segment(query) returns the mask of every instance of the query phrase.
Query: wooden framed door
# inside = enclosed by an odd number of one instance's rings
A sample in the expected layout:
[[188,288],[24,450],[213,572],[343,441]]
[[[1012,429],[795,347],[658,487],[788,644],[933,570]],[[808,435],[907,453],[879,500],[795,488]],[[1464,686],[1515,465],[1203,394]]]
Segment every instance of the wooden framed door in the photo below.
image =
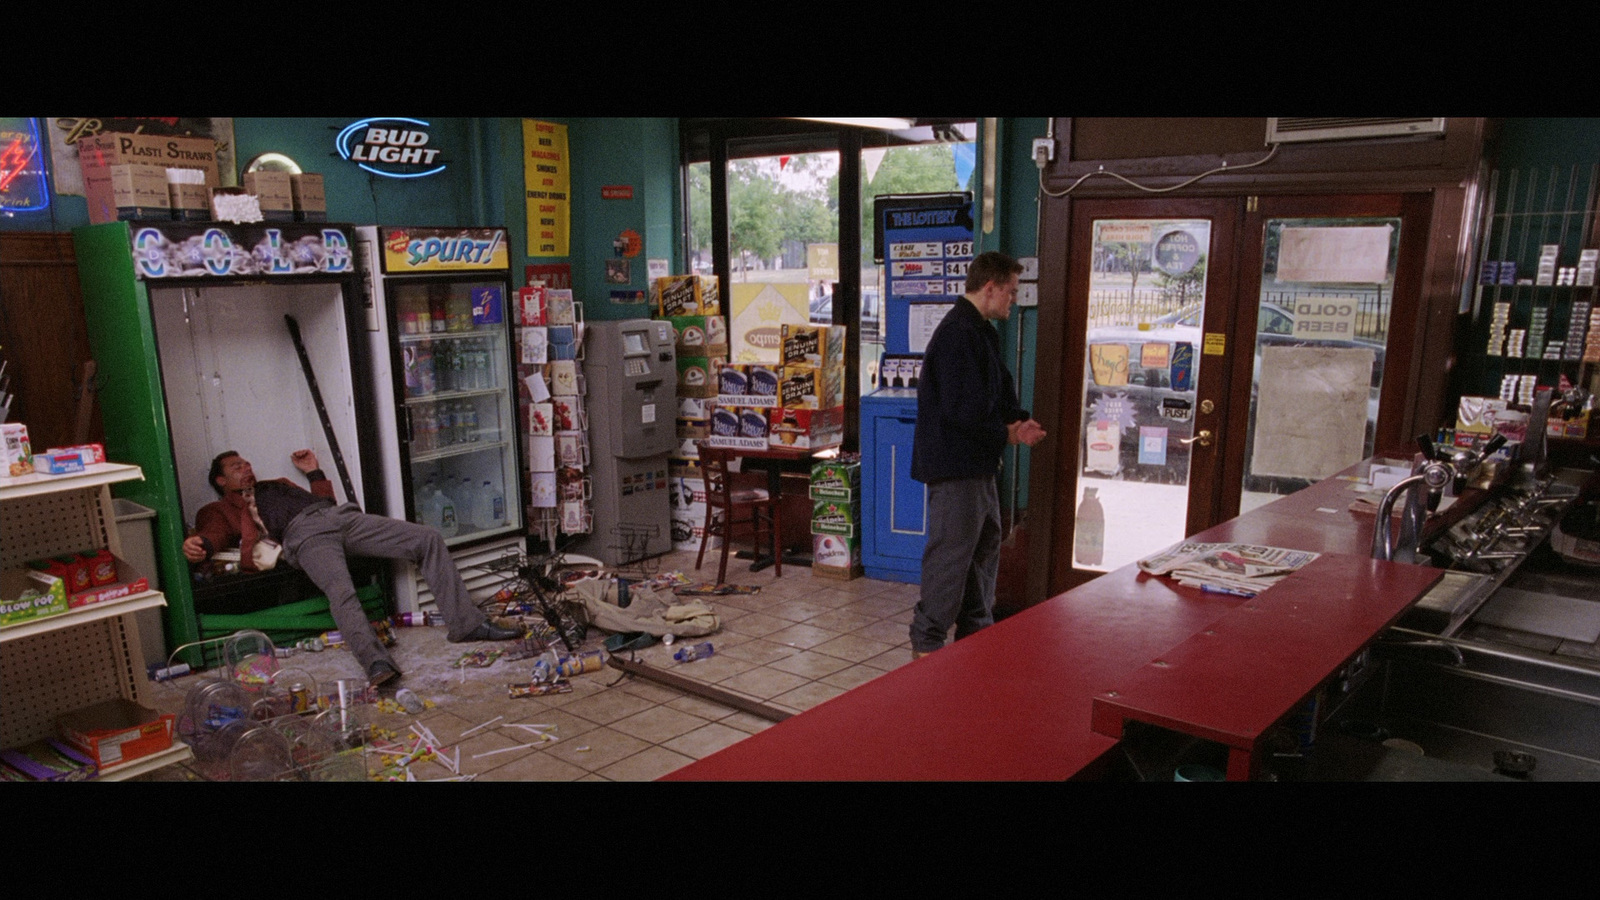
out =
[[1239,249],[1232,380],[1227,443],[1219,493],[1218,521],[1223,521],[1305,487],[1371,455],[1400,446],[1415,435],[1401,433],[1407,407],[1431,200],[1427,195],[1385,194],[1247,197]]
[[1061,416],[1054,432],[1058,436],[1052,594],[1122,566],[1213,523],[1221,498],[1223,450],[1228,440],[1231,330],[1240,205],[1237,199],[1081,200],[1073,204],[1069,238],[1066,333],[1062,337]]
[[[1368,456],[1406,441],[1407,390],[1426,361],[1413,359],[1431,199],[1426,194],[1085,200],[1073,202],[1067,229],[1067,312],[1062,335],[1055,481],[1049,594],[1059,593],[1313,482]],[[1192,352],[1192,370],[1179,363]]]

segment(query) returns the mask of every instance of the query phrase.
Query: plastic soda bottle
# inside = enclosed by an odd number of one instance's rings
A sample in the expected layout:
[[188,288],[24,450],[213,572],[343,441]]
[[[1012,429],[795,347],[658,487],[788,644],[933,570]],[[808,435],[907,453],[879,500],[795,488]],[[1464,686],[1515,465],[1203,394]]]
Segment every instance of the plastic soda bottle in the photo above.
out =
[[674,660],[681,663],[707,658],[714,654],[714,646],[709,642],[702,643],[685,646],[676,651],[673,655]]

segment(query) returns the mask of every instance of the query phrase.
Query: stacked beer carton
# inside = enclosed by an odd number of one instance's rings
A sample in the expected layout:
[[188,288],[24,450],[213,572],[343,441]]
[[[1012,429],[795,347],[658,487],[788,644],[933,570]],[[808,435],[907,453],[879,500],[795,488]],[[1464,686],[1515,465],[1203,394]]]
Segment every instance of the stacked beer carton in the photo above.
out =
[[656,279],[651,288],[653,317],[670,322],[674,329],[678,404],[676,414],[678,449],[669,456],[669,492],[674,549],[698,549],[703,536],[706,497],[695,440],[709,437],[711,414],[717,391],[717,375],[729,356],[726,320],[722,312],[718,282],[715,276],[679,275]]
[[859,455],[850,454],[815,463],[811,471],[810,492],[813,508],[811,527],[813,538],[813,576],[849,580],[863,575],[861,548],[861,465]]
[[844,435],[844,366],[845,326],[781,325],[778,357],[772,362],[732,363],[723,367],[719,375],[716,405],[712,412],[710,442],[716,446],[758,450],[768,447],[815,450],[840,445]]

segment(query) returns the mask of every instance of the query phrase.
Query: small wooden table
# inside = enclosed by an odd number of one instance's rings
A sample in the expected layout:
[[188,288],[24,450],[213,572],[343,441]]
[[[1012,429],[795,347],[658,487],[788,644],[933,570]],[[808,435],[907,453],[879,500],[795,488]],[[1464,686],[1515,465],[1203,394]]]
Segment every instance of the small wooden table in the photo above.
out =
[[[782,476],[786,463],[792,464],[809,460],[817,454],[839,450],[836,446],[822,448],[803,448],[769,447],[761,450],[738,448],[729,448],[729,452],[742,460],[749,460],[757,467],[765,470],[767,475],[767,488],[774,501],[781,504],[782,492]],[[804,550],[783,549],[783,563],[811,567],[813,560],[811,549],[808,545]],[[774,559],[770,556],[740,550],[735,556],[754,559],[750,569],[753,573],[773,565]]]

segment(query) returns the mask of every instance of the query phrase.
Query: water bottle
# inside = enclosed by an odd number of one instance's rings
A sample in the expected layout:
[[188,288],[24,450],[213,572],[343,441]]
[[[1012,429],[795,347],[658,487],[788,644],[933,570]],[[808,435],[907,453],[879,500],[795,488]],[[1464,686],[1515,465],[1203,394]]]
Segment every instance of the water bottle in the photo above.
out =
[[480,505],[479,526],[487,528],[500,526],[505,522],[504,508],[504,498],[499,492],[495,491],[490,481],[483,480],[477,499]]
[[474,353],[474,386],[478,389],[487,389],[492,386],[493,382],[490,370],[490,362],[487,339],[479,339],[475,342]]
[[436,493],[438,498],[439,520],[438,529],[443,536],[448,537],[455,536],[459,529],[456,504],[449,496],[442,491]]
[[408,688],[402,688],[396,693],[395,698],[408,713],[415,715],[424,711],[426,707],[424,701]]
[[456,341],[452,349],[453,390],[467,390],[473,387],[471,383],[468,368],[470,357],[464,342]]
[[436,389],[436,375],[432,344],[428,341],[421,341],[415,345],[415,363],[418,375],[418,394],[424,396],[433,394]]
[[676,661],[682,663],[708,658],[714,654],[714,646],[709,642],[702,643],[685,646],[676,651],[672,656]]
[[475,404],[468,401],[463,403],[465,419],[465,441],[475,443],[478,439],[478,418]]

